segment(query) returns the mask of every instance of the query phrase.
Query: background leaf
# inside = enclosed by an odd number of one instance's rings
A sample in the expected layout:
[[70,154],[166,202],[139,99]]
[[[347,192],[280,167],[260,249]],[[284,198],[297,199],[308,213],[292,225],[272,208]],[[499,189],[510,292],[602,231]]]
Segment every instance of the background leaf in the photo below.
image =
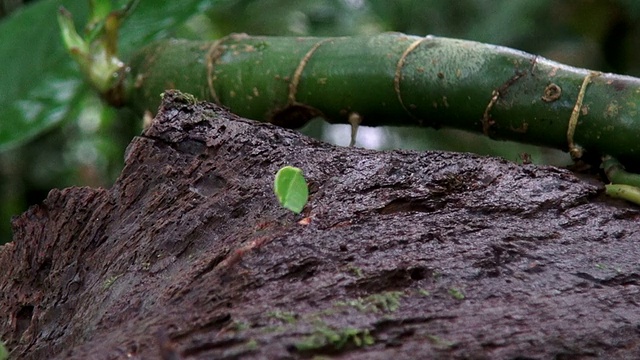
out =
[[[140,119],[127,111],[117,111],[102,104],[82,79],[78,68],[63,48],[56,18],[59,6],[63,6],[71,12],[80,32],[88,17],[89,0],[40,0],[24,6],[0,20],[0,142],[0,245],[11,240],[10,218],[24,211],[31,204],[41,202],[50,189],[79,185],[98,187],[111,185],[122,166],[123,152],[131,138],[140,131]],[[119,44],[123,57],[148,41],[181,32],[188,18],[208,8],[212,1],[198,0],[173,1],[161,0],[157,1],[141,0],[132,16],[124,23]],[[119,1],[114,7],[119,8],[126,1]]]
[[[3,62],[3,68],[0,74],[0,151],[20,145],[63,121],[74,117],[78,112],[88,90],[82,79],[78,75],[78,69],[64,49],[60,40],[56,15],[59,7],[64,6],[72,13],[77,24],[85,24],[88,12],[88,0],[42,0],[33,5],[24,7],[0,23],[0,58]],[[133,14],[123,25],[120,43],[122,51],[125,55],[149,41],[170,36],[174,32],[193,14],[203,10],[212,2],[200,0],[188,0],[184,1],[141,1]]]
[[[124,59],[126,59],[126,55],[152,41],[176,36],[176,33],[180,31],[186,21],[195,15],[206,11],[217,2],[209,0],[185,0],[181,1],[161,0],[141,0],[130,17],[126,19],[121,29],[119,45]],[[122,5],[127,2],[119,0]]]
[[[77,101],[78,96],[83,90],[84,86],[68,56],[63,50],[57,34],[57,23],[55,15],[62,1],[47,0],[13,13],[11,17],[0,22],[0,57],[3,69],[0,73],[0,135],[0,151],[18,145],[65,119]],[[87,12],[87,1],[66,1],[68,8],[83,19]]]

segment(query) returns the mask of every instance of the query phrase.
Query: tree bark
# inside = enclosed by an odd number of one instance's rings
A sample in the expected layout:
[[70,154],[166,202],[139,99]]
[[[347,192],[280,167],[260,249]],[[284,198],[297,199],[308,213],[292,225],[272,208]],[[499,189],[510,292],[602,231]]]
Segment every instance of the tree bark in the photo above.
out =
[[[449,152],[378,151],[330,146],[278,127],[237,118],[212,103],[189,103],[180,93],[168,92],[153,124],[130,144],[121,176],[111,189],[72,188],[51,191],[47,199],[14,220],[14,241],[0,248],[0,315],[0,335],[17,359],[114,359],[118,358],[215,359],[309,358],[319,354],[344,359],[476,358],[480,359],[605,358],[637,358],[640,354],[640,266],[640,213],[636,207],[602,195],[602,183],[553,167],[515,164],[501,159]],[[273,174],[285,164],[302,168],[310,186],[310,200],[301,215],[294,215],[279,206],[272,191]]]

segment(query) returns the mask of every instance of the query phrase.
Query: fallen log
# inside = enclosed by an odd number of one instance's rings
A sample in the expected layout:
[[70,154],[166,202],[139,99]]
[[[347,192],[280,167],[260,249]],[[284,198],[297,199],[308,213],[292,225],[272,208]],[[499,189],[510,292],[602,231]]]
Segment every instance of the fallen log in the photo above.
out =
[[[345,359],[474,358],[631,358],[640,356],[640,307],[639,303],[640,211],[630,204],[602,196],[603,183],[555,167],[515,164],[502,159],[450,152],[378,151],[330,146],[281,127],[241,119],[210,103],[192,103],[179,93],[168,92],[152,125],[130,144],[121,176],[110,189],[73,188],[51,191],[47,199],[14,220],[14,241],[0,248],[0,315],[0,336],[17,359],[205,358],[228,359],[303,358],[324,355]],[[310,185],[310,201],[299,216],[280,207],[272,191],[273,174],[285,164],[302,168]]]

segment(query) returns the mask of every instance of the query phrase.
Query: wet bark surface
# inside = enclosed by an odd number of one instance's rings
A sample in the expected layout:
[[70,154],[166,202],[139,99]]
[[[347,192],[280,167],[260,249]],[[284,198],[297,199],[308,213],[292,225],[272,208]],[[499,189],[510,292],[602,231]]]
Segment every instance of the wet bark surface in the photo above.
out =
[[[139,358],[294,359],[321,355],[343,359],[400,359],[423,358],[531,359],[632,358],[640,357],[640,213],[637,207],[602,196],[602,185],[558,168],[510,163],[501,159],[448,152],[374,151],[330,146],[281,128],[239,119],[209,103],[191,104],[178,94],[169,93],[151,127],[129,145],[124,171],[111,189],[72,188],[52,191],[44,202],[14,220],[14,242],[0,248],[0,315],[0,335],[18,359],[60,358],[85,359]],[[310,200],[301,215],[295,215],[280,207],[272,192],[273,174],[285,164],[302,168],[310,186]]]

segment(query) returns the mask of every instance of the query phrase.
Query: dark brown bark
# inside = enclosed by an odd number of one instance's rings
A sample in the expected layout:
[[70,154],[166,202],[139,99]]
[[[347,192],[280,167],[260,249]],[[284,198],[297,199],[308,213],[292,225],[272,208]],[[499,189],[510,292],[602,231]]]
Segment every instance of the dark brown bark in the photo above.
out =
[[[14,221],[14,242],[0,248],[0,291],[0,335],[18,359],[65,358],[84,359],[139,358],[305,358],[320,354],[346,359],[473,358],[499,359],[636,358],[640,355],[640,213],[636,207],[603,196],[600,182],[580,179],[568,171],[551,167],[515,164],[499,159],[447,152],[375,151],[329,146],[281,128],[240,119],[211,104],[187,104],[179,94],[169,93],[152,126],[130,144],[123,174],[111,189],[72,188],[52,191],[42,205],[34,206]],[[283,165],[301,166],[310,184],[310,202],[299,217],[278,206],[272,191],[273,174]],[[298,222],[310,217],[308,226]]]

